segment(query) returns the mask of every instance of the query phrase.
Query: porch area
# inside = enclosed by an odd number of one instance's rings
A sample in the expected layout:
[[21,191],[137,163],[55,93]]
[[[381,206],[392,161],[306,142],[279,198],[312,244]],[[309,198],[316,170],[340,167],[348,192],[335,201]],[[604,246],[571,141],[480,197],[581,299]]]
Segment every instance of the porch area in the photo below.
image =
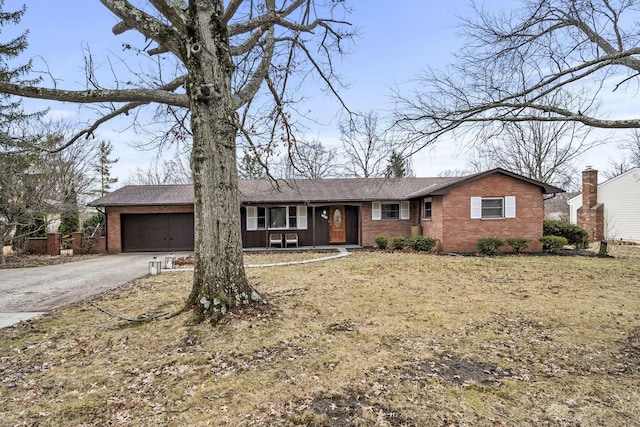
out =
[[356,244],[349,244],[345,245],[327,245],[309,246],[287,247],[255,247],[243,248],[243,253],[275,253],[298,252],[324,252],[347,251],[362,249],[363,247]]

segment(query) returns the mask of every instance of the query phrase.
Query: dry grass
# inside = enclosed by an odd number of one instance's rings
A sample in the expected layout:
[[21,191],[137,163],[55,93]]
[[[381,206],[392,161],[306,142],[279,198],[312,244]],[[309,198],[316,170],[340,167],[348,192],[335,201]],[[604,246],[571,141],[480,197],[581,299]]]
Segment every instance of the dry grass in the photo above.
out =
[[[576,257],[508,257],[492,259],[385,253],[356,253],[350,257],[321,263],[248,270],[249,276],[270,303],[230,317],[215,329],[208,325],[186,326],[188,314],[168,320],[133,325],[107,316],[84,302],[57,310],[38,319],[0,331],[0,417],[4,425],[280,426],[303,425],[321,426],[530,425],[638,425],[640,418],[640,287],[640,258],[634,257],[607,259]],[[147,316],[178,309],[190,288],[188,272],[144,278],[94,300],[103,308],[130,317]]]

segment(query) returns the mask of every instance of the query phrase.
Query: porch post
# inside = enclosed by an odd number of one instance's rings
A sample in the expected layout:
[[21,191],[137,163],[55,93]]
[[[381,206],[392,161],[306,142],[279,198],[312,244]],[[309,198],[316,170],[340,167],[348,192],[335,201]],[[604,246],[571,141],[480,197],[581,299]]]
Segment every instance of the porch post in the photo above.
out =
[[312,207],[312,238],[313,248],[317,247],[316,246],[316,207],[314,204]]
[[358,244],[359,246],[363,246],[362,237],[362,227],[363,223],[362,210],[362,204],[357,205],[358,213]]

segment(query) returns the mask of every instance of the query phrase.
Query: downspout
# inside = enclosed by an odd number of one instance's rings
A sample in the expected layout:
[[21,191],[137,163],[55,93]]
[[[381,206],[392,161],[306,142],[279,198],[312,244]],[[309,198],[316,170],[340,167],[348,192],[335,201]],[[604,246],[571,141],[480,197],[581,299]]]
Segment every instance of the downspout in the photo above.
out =
[[104,218],[105,239],[105,250],[108,255],[109,253],[108,234],[108,223],[106,211],[106,207],[104,208],[105,210],[101,211],[97,206],[96,209],[99,213],[103,214]]

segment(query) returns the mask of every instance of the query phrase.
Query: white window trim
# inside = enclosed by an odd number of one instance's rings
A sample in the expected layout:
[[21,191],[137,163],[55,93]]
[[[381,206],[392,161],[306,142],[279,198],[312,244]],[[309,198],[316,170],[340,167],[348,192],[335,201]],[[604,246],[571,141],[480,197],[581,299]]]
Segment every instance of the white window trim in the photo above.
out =
[[399,217],[396,219],[387,219],[390,220],[406,220],[410,219],[410,201],[386,201],[384,202],[372,202],[372,220],[376,221],[378,220],[382,220],[382,205],[390,204],[399,205]]
[[[285,208],[287,213],[286,218],[286,227],[269,227],[269,224],[265,224],[267,230],[306,230],[308,227],[307,205],[295,205],[288,206],[271,206],[277,208]],[[258,206],[246,206],[246,231],[258,231]],[[297,228],[289,228],[289,211],[294,208],[296,209],[296,216]],[[265,213],[270,208],[265,208]]]
[[[483,219],[488,220],[505,219],[516,218],[516,196],[507,196],[503,197],[470,197],[470,215],[471,219]],[[482,218],[482,203],[483,199],[503,199],[503,217],[487,218]]]
[[[286,206],[282,206],[278,205],[279,206],[269,206],[267,209],[268,214],[267,215],[267,219],[268,223],[266,224],[268,230],[288,230],[289,228],[289,207],[285,205]],[[277,209],[279,208],[284,208],[285,210],[285,223],[284,227],[271,227],[271,216],[269,212],[272,209]]]
[[[422,216],[423,218],[421,219],[426,220],[432,220],[433,212],[433,201],[432,197],[428,197],[423,199],[422,206],[424,210]],[[426,209],[425,207],[426,203],[431,203],[431,207],[430,212],[431,210],[431,214],[428,218],[426,215]]]

